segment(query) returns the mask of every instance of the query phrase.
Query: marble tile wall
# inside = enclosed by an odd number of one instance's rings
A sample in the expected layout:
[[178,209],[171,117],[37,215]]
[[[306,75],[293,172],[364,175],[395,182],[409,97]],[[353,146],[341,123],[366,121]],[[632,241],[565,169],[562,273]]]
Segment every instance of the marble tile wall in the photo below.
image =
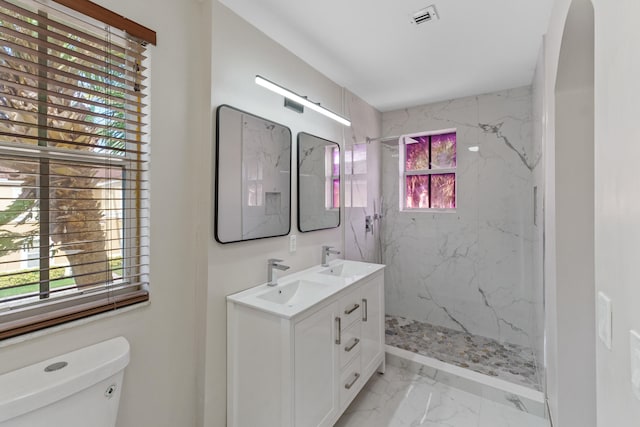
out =
[[[457,209],[447,213],[401,212],[399,208],[398,143],[382,144],[382,194],[383,198],[382,253],[385,265],[386,313],[525,346],[533,346],[532,307],[534,303],[532,273],[533,171],[540,161],[540,149],[532,145],[532,95],[530,86],[510,90],[383,113],[383,137],[452,128],[457,129]],[[477,145],[480,151],[472,152],[467,149]]]

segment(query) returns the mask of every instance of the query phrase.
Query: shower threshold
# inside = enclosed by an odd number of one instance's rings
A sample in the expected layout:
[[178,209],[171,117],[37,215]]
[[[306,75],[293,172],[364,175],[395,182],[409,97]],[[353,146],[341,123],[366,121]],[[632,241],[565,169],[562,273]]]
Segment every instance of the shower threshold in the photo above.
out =
[[398,316],[386,315],[386,336],[387,352],[461,377],[520,395],[525,394],[536,401],[543,398],[542,390],[532,350],[526,347],[499,342],[492,339],[408,319]]

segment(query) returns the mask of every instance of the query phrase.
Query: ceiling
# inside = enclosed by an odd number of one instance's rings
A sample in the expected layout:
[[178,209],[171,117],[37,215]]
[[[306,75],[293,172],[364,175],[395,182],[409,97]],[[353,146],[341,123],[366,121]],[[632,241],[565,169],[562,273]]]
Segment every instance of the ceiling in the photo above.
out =
[[[337,83],[345,87],[381,111],[386,111],[531,84],[540,46],[549,21],[554,0],[256,0],[219,0],[246,20]],[[410,22],[412,13],[435,3],[440,18],[417,26]]]

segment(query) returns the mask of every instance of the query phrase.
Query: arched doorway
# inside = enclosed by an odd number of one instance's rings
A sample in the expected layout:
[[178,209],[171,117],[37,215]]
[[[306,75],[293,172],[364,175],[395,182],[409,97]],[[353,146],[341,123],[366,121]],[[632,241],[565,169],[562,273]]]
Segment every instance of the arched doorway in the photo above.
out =
[[550,411],[555,425],[563,427],[590,427],[596,425],[595,344],[594,219],[594,9],[590,0],[573,0],[568,13],[563,34],[555,86],[555,133],[553,150],[555,179],[547,185],[554,185],[555,221],[553,229],[555,244],[552,262],[555,266],[555,280],[546,283],[546,333],[547,391]]

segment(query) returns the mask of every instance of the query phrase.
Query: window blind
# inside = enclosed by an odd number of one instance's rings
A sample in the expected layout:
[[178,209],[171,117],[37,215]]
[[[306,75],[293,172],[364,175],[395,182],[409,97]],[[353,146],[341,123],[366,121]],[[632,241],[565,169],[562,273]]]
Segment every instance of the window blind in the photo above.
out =
[[[120,30],[61,5],[47,6],[30,0],[0,1],[0,339],[148,300],[148,150],[145,79],[147,74],[146,42],[135,38]],[[91,2],[77,1],[78,5],[91,6]]]

